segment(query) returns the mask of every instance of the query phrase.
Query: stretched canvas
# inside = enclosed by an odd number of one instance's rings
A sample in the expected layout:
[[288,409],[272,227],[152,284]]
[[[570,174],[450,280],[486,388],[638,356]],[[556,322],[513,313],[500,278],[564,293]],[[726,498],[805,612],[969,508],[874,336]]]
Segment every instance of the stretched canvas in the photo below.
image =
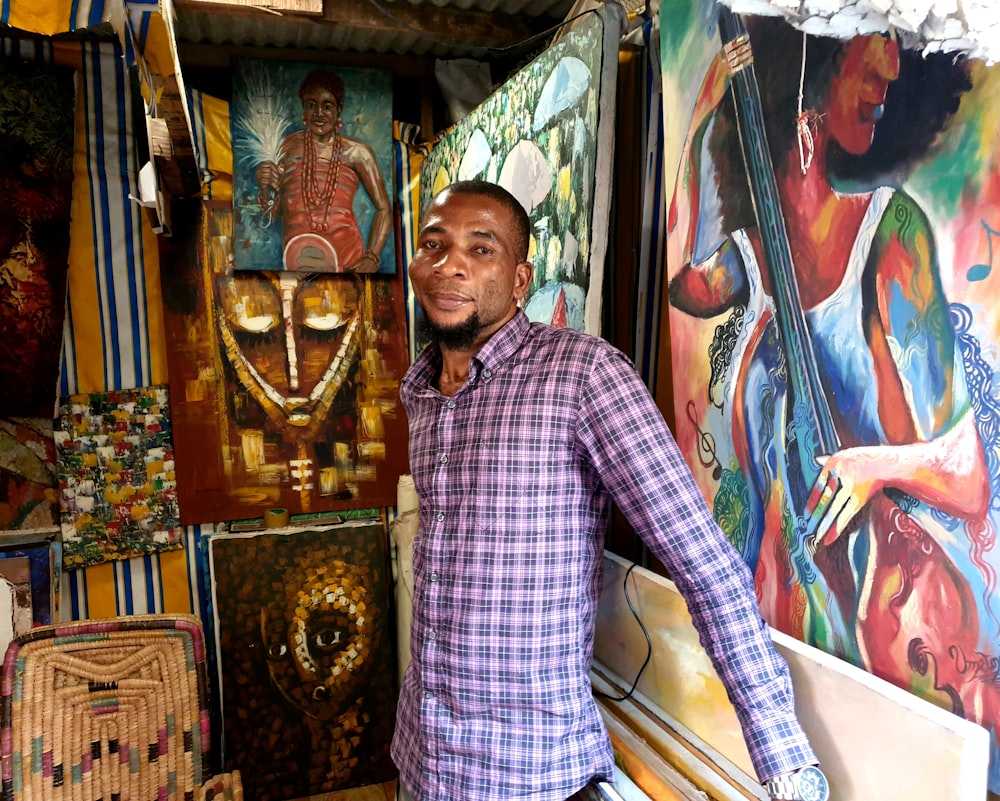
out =
[[392,217],[392,88],[390,71],[298,62],[239,59],[234,62],[233,95],[230,111],[233,158],[234,257],[236,269],[307,272],[396,273],[396,263]]
[[[995,141],[1000,69],[965,58],[907,50],[892,32],[841,40],[806,35],[778,19],[744,16],[755,60],[730,82],[722,66],[723,8],[705,0],[660,4],[667,198],[671,199],[667,251],[668,294],[677,439],[721,525],[753,571],[763,613],[770,624],[985,727],[993,736],[990,789],[1000,792],[1000,605],[996,535],[1000,521],[1000,407],[996,402],[998,306],[997,232],[1000,228],[1000,185]],[[758,88],[760,115],[751,115],[753,86]],[[745,161],[740,141],[753,150]]]
[[495,93],[438,139],[421,168],[421,209],[426,209],[432,195],[457,180],[481,179],[499,184],[512,193],[528,212],[532,227],[529,257],[536,268],[524,309],[530,319],[597,334],[600,330],[601,294],[608,233],[618,46],[624,11],[616,4],[605,4],[579,21],[567,34],[507,80]]
[[52,418],[43,417],[35,418],[0,418],[0,531],[36,529],[59,524],[58,482]]
[[271,507],[283,507],[293,514],[393,505],[396,480],[407,468],[407,426],[398,397],[398,384],[408,365],[401,281],[397,278],[233,270],[232,210],[225,204],[205,204],[188,242],[177,232],[178,250],[162,274],[181,521],[186,525],[258,517]]
[[259,801],[281,801],[391,780],[396,775],[388,752],[395,721],[395,674],[385,525],[360,521],[337,526],[273,529],[252,534],[214,536],[208,541],[223,727],[224,763],[231,769],[240,769],[247,794]]
[[55,438],[58,460],[64,567],[70,569],[182,547],[168,393],[166,386],[66,396],[61,401]]
[[75,95],[72,70],[5,58],[0,60],[0,169],[0,530],[36,528],[58,524],[55,459],[51,425],[58,394],[59,367],[69,242]]

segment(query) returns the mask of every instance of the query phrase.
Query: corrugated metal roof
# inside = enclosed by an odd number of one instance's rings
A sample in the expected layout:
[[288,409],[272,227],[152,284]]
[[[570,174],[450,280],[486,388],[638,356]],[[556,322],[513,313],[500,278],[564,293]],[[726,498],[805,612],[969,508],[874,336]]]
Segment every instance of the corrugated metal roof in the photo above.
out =
[[[563,21],[574,4],[574,0],[365,0],[366,21],[356,27],[344,19],[334,23],[323,17],[269,13],[265,11],[228,13],[216,6],[209,8],[195,7],[182,1],[175,3],[175,31],[178,41],[184,43],[252,47],[271,47],[348,52],[406,55],[440,58],[484,58],[489,56],[488,48],[444,34],[435,35],[432,28],[421,30],[414,22],[415,17],[431,13],[437,21],[448,20],[452,12],[456,12],[464,25],[470,21],[470,11],[473,21],[487,21],[482,27],[485,36],[501,35],[515,22],[533,30],[545,30]],[[374,24],[373,19],[384,20],[384,25]]]

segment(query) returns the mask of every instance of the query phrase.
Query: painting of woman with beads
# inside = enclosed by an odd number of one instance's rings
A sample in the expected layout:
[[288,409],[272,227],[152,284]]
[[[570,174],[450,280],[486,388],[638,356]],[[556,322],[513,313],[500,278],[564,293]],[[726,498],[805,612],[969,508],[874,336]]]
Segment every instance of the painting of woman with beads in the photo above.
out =
[[395,273],[395,253],[391,246],[392,226],[390,195],[384,176],[391,174],[391,77],[385,70],[334,69],[312,64],[250,60],[238,62],[235,74],[231,120],[234,161],[235,261],[235,268],[334,273]]

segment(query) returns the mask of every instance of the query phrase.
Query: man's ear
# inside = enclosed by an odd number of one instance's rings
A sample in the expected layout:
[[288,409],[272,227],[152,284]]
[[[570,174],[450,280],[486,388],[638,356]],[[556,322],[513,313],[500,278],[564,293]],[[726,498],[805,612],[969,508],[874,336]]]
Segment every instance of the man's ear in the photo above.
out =
[[523,261],[515,266],[515,280],[513,290],[514,298],[518,305],[521,305],[525,299],[529,287],[531,283],[533,272],[533,266],[531,262]]

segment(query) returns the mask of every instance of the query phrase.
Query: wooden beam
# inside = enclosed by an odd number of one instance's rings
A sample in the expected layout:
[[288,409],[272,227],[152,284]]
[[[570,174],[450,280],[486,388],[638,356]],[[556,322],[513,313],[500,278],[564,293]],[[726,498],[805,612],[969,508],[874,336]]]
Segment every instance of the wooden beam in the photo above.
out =
[[303,15],[322,15],[324,0],[185,0],[175,5],[187,5],[193,8],[212,7],[213,10],[237,12],[258,10],[266,12],[283,14],[288,13]]

